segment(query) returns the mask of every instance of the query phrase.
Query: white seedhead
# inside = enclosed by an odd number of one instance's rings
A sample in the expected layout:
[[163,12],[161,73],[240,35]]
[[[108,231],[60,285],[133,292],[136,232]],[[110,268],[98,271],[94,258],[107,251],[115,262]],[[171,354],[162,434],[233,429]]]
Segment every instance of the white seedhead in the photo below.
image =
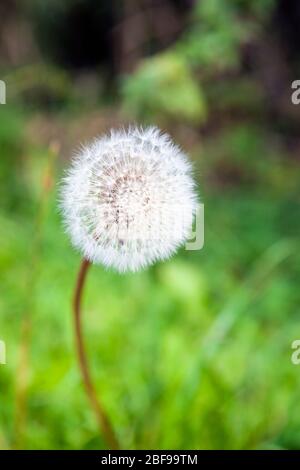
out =
[[154,127],[143,129],[133,127],[127,130],[113,131],[108,135],[97,139],[89,145],[85,146],[76,154],[63,182],[61,194],[61,202],[66,228],[71,237],[73,245],[79,249],[88,260],[116,269],[120,272],[137,270],[169,257],[186,241],[190,232],[197,203],[194,182],[191,175],[191,166],[185,154],[172,142],[170,137]]

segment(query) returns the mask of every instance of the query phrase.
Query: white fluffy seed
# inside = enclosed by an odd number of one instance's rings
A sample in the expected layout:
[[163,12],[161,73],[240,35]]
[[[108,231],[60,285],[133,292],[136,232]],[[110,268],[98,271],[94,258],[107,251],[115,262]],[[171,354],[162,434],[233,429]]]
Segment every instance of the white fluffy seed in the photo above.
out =
[[120,272],[135,271],[171,256],[188,238],[192,224],[197,202],[194,182],[191,175],[191,166],[185,154],[173,143],[168,135],[161,133],[155,126],[144,129],[133,127],[127,130],[111,131],[110,135],[97,139],[89,145],[82,148],[74,158],[71,167],[63,181],[61,193],[61,202],[66,228],[71,237],[73,245],[79,249],[88,260],[114,268]]

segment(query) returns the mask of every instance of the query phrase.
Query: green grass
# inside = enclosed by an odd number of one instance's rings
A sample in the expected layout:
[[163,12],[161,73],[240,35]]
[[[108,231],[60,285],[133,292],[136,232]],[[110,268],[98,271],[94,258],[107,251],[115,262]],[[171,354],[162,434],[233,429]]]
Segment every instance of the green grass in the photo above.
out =
[[[300,256],[299,251],[300,209],[295,187],[299,172],[294,163],[267,155],[266,172],[261,172],[259,158],[250,165],[258,169],[255,182],[239,181],[224,187],[212,183],[211,175],[218,175],[219,158],[213,159],[214,147],[209,141],[204,148],[208,156],[204,162],[196,147],[192,153],[205,169],[202,194],[205,205],[205,245],[202,251],[182,251],[169,261],[135,275],[119,275],[94,265],[90,273],[84,300],[84,328],[89,358],[96,385],[124,448],[224,449],[269,448],[300,448],[298,393],[300,385],[300,368],[291,363],[291,342],[300,338],[299,303]],[[80,260],[63,231],[57,207],[57,185],[64,163],[55,158],[51,150],[29,143],[22,132],[22,118],[16,111],[0,137],[4,144],[0,164],[3,178],[0,220],[0,266],[2,274],[0,289],[0,336],[7,344],[7,365],[0,367],[0,446],[4,448],[49,449],[86,449],[105,448],[83,389],[75,355],[71,307],[74,284]],[[245,146],[250,140],[239,133],[236,141]],[[45,187],[45,176],[51,174],[53,184]],[[227,137],[218,143],[217,150],[227,143]]]

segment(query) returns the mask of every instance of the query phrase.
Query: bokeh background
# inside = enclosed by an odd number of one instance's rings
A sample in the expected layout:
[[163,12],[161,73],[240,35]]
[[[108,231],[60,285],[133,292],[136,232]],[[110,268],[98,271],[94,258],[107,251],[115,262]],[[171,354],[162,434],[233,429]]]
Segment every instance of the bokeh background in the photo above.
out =
[[200,251],[181,251],[169,261],[137,274],[119,275],[95,265],[91,270],[84,298],[84,332],[94,380],[124,449],[300,449],[300,367],[291,363],[292,342],[300,337],[300,259],[299,246],[300,106],[291,104],[291,82],[300,78],[300,3],[296,0],[30,0],[24,1],[1,0],[0,77],[7,84],[7,103],[0,106],[0,339],[7,343],[7,365],[0,365],[0,447],[4,449],[105,449],[82,385],[75,354],[71,308],[73,289],[80,261],[63,230],[57,204],[58,184],[73,149],[92,137],[127,123],[156,124],[168,132],[191,156],[205,209],[205,247]]

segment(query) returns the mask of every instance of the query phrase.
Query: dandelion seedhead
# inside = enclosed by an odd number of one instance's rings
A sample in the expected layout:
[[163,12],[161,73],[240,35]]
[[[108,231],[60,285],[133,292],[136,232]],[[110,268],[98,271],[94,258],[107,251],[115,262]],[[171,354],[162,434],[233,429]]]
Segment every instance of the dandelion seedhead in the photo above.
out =
[[89,261],[101,263],[108,267],[112,267],[120,272],[137,270],[169,257],[188,238],[192,224],[197,202],[194,182],[191,175],[191,166],[183,152],[173,143],[168,135],[161,133],[155,126],[144,129],[131,128],[127,130],[113,131],[108,135],[97,139],[80,150],[75,157],[71,167],[63,181],[61,206],[63,210],[66,228],[71,237],[73,245],[78,248]]

